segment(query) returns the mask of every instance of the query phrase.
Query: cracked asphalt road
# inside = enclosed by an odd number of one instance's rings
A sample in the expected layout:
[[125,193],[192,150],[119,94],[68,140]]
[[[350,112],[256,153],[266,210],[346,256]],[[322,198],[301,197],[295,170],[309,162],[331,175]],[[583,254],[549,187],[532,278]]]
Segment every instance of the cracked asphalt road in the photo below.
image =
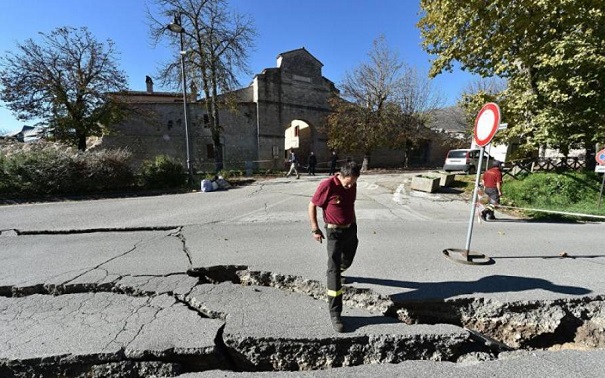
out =
[[[312,370],[313,376],[460,376],[512,376],[528,369],[536,376],[600,376],[605,367],[603,345],[605,279],[602,274],[605,256],[600,247],[605,240],[602,223],[559,224],[533,223],[501,215],[502,222],[475,224],[471,249],[489,255],[496,263],[488,266],[468,266],[445,259],[442,249],[464,247],[471,205],[452,194],[424,194],[405,190],[410,174],[362,175],[357,202],[360,248],[347,283],[345,319],[352,331],[336,335],[329,325],[325,292],[325,247],[309,238],[306,206],[321,177],[267,180],[221,192],[8,206],[0,207],[0,375],[137,376],[241,376],[258,374],[237,371],[279,371],[282,376],[292,375],[285,370]],[[593,334],[591,350],[540,351],[537,347],[543,338],[552,339],[552,344],[563,344],[570,325]],[[514,351],[495,350],[468,332],[470,326],[515,348],[532,347]],[[495,329],[494,324],[506,320],[508,329]]]

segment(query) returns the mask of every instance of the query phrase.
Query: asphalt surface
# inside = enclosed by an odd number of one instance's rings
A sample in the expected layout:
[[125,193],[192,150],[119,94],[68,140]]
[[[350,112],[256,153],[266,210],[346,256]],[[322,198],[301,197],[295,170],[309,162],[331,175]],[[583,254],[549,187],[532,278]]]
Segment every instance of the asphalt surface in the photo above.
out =
[[[133,361],[143,377],[147,368],[139,361],[193,360],[205,362],[188,364],[189,376],[209,377],[267,375],[326,376],[509,377],[513,376],[598,377],[605,375],[605,351],[597,349],[550,351],[524,349],[503,353],[495,360],[470,359],[456,363],[446,361],[456,357],[448,355],[472,338],[467,329],[444,321],[408,324],[381,313],[389,303],[449,303],[467,300],[501,304],[554,303],[561,301],[591,301],[594,314],[605,314],[602,304],[605,286],[604,224],[597,222],[567,223],[538,223],[497,212],[498,222],[479,222],[473,217],[470,251],[491,257],[489,265],[469,265],[449,260],[442,251],[465,249],[472,205],[452,190],[430,194],[409,190],[410,174],[364,174],[359,181],[357,211],[360,245],[353,267],[349,268],[344,319],[349,332],[337,335],[330,326],[325,299],[325,247],[311,239],[306,209],[316,185],[327,176],[270,179],[225,191],[142,197],[0,206],[0,376],[30,371],[36,364],[61,365],[109,364],[124,360]],[[292,372],[237,373],[226,370],[225,366],[243,366],[236,361],[226,361],[217,347],[217,335],[222,339],[220,347],[231,348],[248,363],[266,370],[307,370]],[[420,348],[413,341],[426,340],[435,348],[418,359],[410,350]],[[176,375],[179,371],[164,367],[163,375]],[[352,360],[352,349],[365,357]],[[344,360],[328,360],[332,353]],[[119,375],[116,369],[104,375]]]

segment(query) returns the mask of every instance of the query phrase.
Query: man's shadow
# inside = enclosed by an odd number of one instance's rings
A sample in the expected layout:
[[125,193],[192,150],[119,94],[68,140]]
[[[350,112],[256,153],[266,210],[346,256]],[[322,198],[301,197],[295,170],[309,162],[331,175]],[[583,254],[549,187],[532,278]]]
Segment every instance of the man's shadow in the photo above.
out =
[[[447,299],[462,295],[484,293],[517,292],[539,289],[569,295],[585,295],[593,292],[587,288],[572,286],[558,285],[544,279],[517,276],[493,275],[474,281],[419,282],[405,281],[367,277],[346,276],[349,283],[366,284],[403,288],[412,290],[389,296],[395,304],[404,304],[408,302],[417,304],[418,301],[433,301],[442,302]],[[402,324],[397,319],[386,316],[358,317],[343,316],[351,330],[362,328],[369,325],[386,324]]]
[[405,281],[366,277],[356,277],[348,276],[347,280],[352,283],[365,284],[403,288],[411,290],[389,296],[394,302],[399,303],[408,301],[427,300],[442,300],[462,295],[485,293],[519,292],[538,289],[569,295],[585,295],[591,293],[589,289],[581,287],[558,285],[544,279],[529,277],[498,275],[492,275],[473,281],[420,282]]
[[569,224],[577,224],[582,223],[575,219],[568,219],[562,218],[558,219],[550,218],[540,218],[536,219],[528,218],[503,218],[499,217],[495,219],[489,219],[482,222],[489,223],[532,223],[534,224],[539,223],[562,224],[562,223]]

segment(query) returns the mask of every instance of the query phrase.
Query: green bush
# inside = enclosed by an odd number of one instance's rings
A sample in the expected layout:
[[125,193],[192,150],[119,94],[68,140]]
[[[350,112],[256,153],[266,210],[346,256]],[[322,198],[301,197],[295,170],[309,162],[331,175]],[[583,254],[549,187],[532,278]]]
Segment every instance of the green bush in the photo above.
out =
[[175,160],[166,155],[157,155],[153,161],[147,160],[142,163],[140,175],[143,187],[151,189],[157,189],[176,188],[183,187],[186,183],[186,172],[182,165]]
[[81,185],[77,175],[76,163],[73,158],[64,152],[56,149],[49,148],[45,149],[26,151],[20,151],[8,157],[6,166],[7,174],[12,179],[11,192],[27,194],[53,194],[79,191]]
[[13,187],[13,183],[7,169],[8,159],[2,154],[0,154],[0,193],[6,193],[11,192]]
[[79,194],[88,192],[121,189],[132,186],[134,175],[127,162],[131,154],[123,150],[103,150],[92,152],[79,152],[59,144],[40,142],[32,144],[17,144],[9,146],[3,146],[0,161],[0,193],[16,196],[28,196],[58,194]]
[[134,174],[132,168],[125,163],[131,158],[131,153],[123,149],[115,150],[102,150],[78,154],[76,159],[77,167],[81,167],[82,171],[79,172],[79,176],[85,178],[84,182],[86,191],[103,191],[130,188],[134,183]]

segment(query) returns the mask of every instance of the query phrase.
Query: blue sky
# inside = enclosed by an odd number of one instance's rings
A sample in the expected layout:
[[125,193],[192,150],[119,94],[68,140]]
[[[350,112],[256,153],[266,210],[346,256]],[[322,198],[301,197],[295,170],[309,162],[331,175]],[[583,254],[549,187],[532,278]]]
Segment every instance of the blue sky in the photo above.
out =
[[[390,48],[398,52],[401,59],[421,72],[428,72],[431,57],[422,50],[420,34],[415,25],[419,19],[419,0],[229,0],[232,8],[253,18],[258,34],[254,49],[250,52],[249,66],[254,75],[266,68],[275,67],[277,54],[303,47],[323,63],[323,75],[339,85],[345,72],[350,71],[366,59],[375,39],[384,34]],[[154,8],[153,0],[0,0],[0,54],[4,55],[29,38],[38,39],[38,32],[48,33],[59,26],[88,27],[98,41],[113,40],[120,55],[119,66],[128,76],[130,90],[145,90],[145,75],[155,76],[160,64],[175,56],[177,52],[168,45],[152,47],[146,17],[146,7]],[[453,73],[443,73],[434,80],[434,85],[446,99],[446,105],[454,105],[460,93],[472,79],[469,74],[460,71]],[[20,130],[22,125],[32,123],[17,121],[0,101],[0,131]],[[254,76],[240,78],[242,86],[248,85]],[[156,85],[155,90],[170,90]]]

